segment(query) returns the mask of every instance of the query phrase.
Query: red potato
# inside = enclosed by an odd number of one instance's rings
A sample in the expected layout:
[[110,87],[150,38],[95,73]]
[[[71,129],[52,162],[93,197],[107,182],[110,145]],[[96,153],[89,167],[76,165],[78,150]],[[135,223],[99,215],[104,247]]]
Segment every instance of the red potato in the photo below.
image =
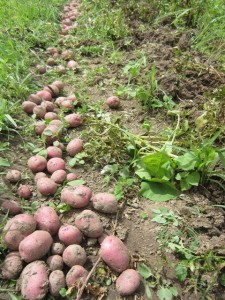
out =
[[82,208],[88,205],[92,195],[91,189],[85,186],[79,186],[77,187],[66,187],[62,190],[61,195],[61,201],[75,208]]
[[47,61],[47,65],[52,66],[54,66],[56,63],[54,58],[48,58]]
[[36,183],[40,178],[47,177],[47,175],[43,172],[39,172],[35,174],[35,178],[34,179]]
[[35,132],[40,136],[41,136],[46,127],[45,122],[43,121],[38,121],[35,125]]
[[37,105],[39,106],[34,107],[33,112],[37,117],[38,118],[43,119],[46,113],[47,112],[45,107],[41,105]]
[[140,284],[141,280],[140,281],[140,276],[138,272],[132,269],[128,269],[124,271],[123,271],[117,279],[116,282],[116,289],[118,293],[122,296],[127,296],[131,295],[136,291]]
[[115,96],[110,96],[112,97],[107,98],[106,103],[110,108],[114,109],[119,108],[120,104],[120,102],[119,98]]
[[28,161],[28,166],[30,170],[34,173],[40,172],[44,170],[45,169],[47,165],[47,161],[44,157],[39,155],[35,155],[35,156],[30,157]]
[[54,120],[50,121],[49,125],[54,125],[62,128],[63,126],[63,122],[62,121],[57,119],[58,120]]
[[23,111],[27,113],[28,114],[33,114],[33,112],[34,108],[38,105],[37,104],[31,101],[25,101],[22,103],[22,107]]
[[44,100],[47,101],[51,101],[52,100],[52,96],[50,92],[43,90],[42,91],[38,91],[36,94]]
[[116,197],[112,194],[108,193],[99,193],[93,196],[92,201],[94,209],[100,212],[105,213],[112,214],[117,212],[117,208],[118,204]]
[[77,99],[75,95],[76,94],[72,94],[68,96],[67,99],[71,101],[75,102]]
[[66,110],[68,110],[68,111],[73,109],[74,107],[74,105],[72,101],[67,99],[65,100],[64,100],[60,103],[60,107]]
[[58,97],[60,93],[60,90],[57,85],[53,84],[49,84],[51,85],[46,86],[44,89],[48,90],[52,95],[54,97]]
[[72,60],[74,58],[74,54],[72,50],[64,50],[61,54],[61,58],[64,60],[69,61],[67,60]]
[[130,256],[128,251],[125,245],[124,244],[118,237],[114,236],[107,236],[103,241],[101,244],[100,252],[102,260],[111,268],[115,271],[119,273],[123,272],[124,270],[128,269],[130,260]]
[[78,179],[78,175],[77,175],[74,173],[68,173],[67,175],[67,179],[66,177],[67,181],[72,181]]
[[15,183],[19,181],[19,179],[20,181],[22,177],[22,173],[20,171],[16,170],[9,170],[6,175],[6,179],[11,183]]
[[78,153],[82,151],[84,146],[82,140],[78,138],[74,138],[76,139],[71,140],[68,144],[66,148],[66,149],[68,153],[71,157]]
[[27,99],[27,101],[30,101],[38,105],[40,105],[42,101],[40,97],[38,95],[34,94],[30,94]]
[[59,232],[58,231],[60,227],[60,221],[59,217],[53,208],[47,206],[39,208],[36,212],[35,211],[34,217],[37,223],[37,229],[42,230],[49,232],[52,236]]
[[103,227],[101,222],[100,219],[97,214],[90,210],[83,210],[75,219],[75,224],[81,231],[85,236],[93,238],[97,238],[101,236],[103,232]]
[[36,68],[36,72],[41,75],[46,73],[47,70],[45,66],[41,65],[37,65]]
[[56,157],[52,158],[47,162],[47,168],[48,172],[52,174],[54,172],[58,170],[64,170],[65,168],[65,162],[62,158]]
[[21,213],[22,212],[22,208],[21,208],[19,203],[15,201],[11,200],[6,200],[2,202],[1,207],[1,208],[4,213],[8,213],[7,212],[11,215],[16,215]]
[[77,283],[81,281],[84,281],[87,276],[88,276],[88,272],[83,266],[79,265],[74,265],[69,271],[66,276],[66,283],[68,287],[74,286]]
[[62,65],[58,65],[57,68],[58,73],[61,75],[65,74],[66,72],[66,68]]
[[48,257],[46,262],[49,267],[51,271],[58,270],[62,270],[63,268],[63,260],[62,256],[58,255],[53,255]]
[[52,173],[51,178],[53,181],[59,184],[60,184],[66,180],[67,175],[65,170],[56,170],[56,171]]
[[47,295],[49,286],[48,275],[48,269],[46,264],[42,261],[34,261],[26,266],[23,270],[20,277],[21,279],[21,294],[23,298],[23,299],[30,300],[40,300],[45,299],[46,295]]
[[27,236],[34,232],[36,228],[36,222],[33,216],[26,214],[19,214],[10,219],[9,219],[3,229],[4,243],[8,249],[13,250],[18,250],[20,242]]
[[57,120],[58,119],[58,115],[56,113],[52,112],[47,112],[44,117],[45,120]]
[[83,234],[82,233],[76,226],[70,225],[62,225],[59,230],[58,235],[59,239],[64,245],[68,246],[74,244],[80,244],[83,238]]
[[37,181],[37,188],[38,192],[40,192],[43,196],[47,196],[54,195],[57,190],[57,185],[52,179],[45,177],[41,178]]
[[41,106],[42,106],[46,109],[46,113],[51,112],[53,112],[56,107],[56,105],[52,102],[46,101],[42,101]]
[[20,185],[17,191],[18,196],[25,199],[29,199],[31,196],[31,190],[29,186],[27,185]]
[[62,258],[63,258],[63,262],[68,266],[71,267],[75,265],[79,265],[83,266],[85,263],[87,259],[86,253],[84,249],[79,245],[73,244],[75,245],[69,245],[69,246],[65,248]]
[[65,248],[65,245],[61,244],[63,243],[56,242],[52,244],[51,251],[52,255],[61,255],[63,252]]
[[47,53],[52,54],[58,53],[58,49],[55,47],[48,47],[46,50]]
[[68,61],[67,65],[69,69],[74,70],[75,70],[75,71],[79,69],[79,65],[76,61],[72,60],[71,60],[69,61]]
[[[49,125],[45,128],[45,129],[42,134],[42,137],[45,138],[47,144],[52,144],[60,138],[62,131],[62,127],[57,125],[51,125],[53,124]],[[54,120],[51,122],[56,121],[60,121],[58,120]]]
[[9,279],[7,280],[13,279],[17,279],[19,276],[21,272],[23,267],[23,263],[21,258],[19,254],[19,252],[10,252],[5,258],[2,264],[1,265],[1,277],[4,279]]
[[56,270],[52,272],[51,273],[49,277],[49,290],[51,295],[55,297],[58,297],[60,294],[60,290],[66,286],[66,282],[64,273],[60,270]]
[[53,146],[49,146],[48,148],[47,146],[47,150],[46,148],[47,152],[48,158],[52,158],[57,157],[62,158],[62,151],[59,147]]
[[60,96],[62,97],[58,97],[55,101],[55,105],[56,104],[60,107],[62,102],[66,100],[68,98],[64,97]]
[[41,230],[36,230],[21,241],[19,247],[19,252],[21,257],[24,261],[28,263],[37,260],[41,258],[48,253],[53,242],[53,240],[49,232]]
[[57,80],[52,83],[52,84],[57,86],[58,87],[60,91],[64,89],[65,85],[62,81]]
[[77,127],[81,125],[83,121],[81,116],[78,114],[72,113],[74,114],[70,114],[66,116],[64,117],[66,118],[64,118],[67,123],[68,121],[69,127],[73,128]]

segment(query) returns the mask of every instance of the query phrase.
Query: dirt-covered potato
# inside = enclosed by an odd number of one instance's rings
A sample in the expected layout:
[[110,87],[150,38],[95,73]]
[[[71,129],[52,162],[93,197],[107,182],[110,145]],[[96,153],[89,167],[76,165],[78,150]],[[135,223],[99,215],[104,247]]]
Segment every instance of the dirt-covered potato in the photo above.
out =
[[11,215],[16,215],[21,213],[22,212],[22,208],[21,208],[19,203],[13,200],[6,200],[2,202],[1,207],[1,208],[4,213],[8,213],[7,212]]
[[62,225],[59,230],[58,235],[59,239],[63,244],[67,246],[69,245],[76,244],[80,244],[82,240],[83,236],[82,232],[75,226],[71,225]]
[[88,205],[92,195],[91,189],[85,186],[79,186],[77,187],[66,187],[62,190],[61,195],[61,201],[75,208],[82,208]]
[[34,108],[38,105],[37,104],[31,101],[25,101],[22,103],[22,107],[23,111],[27,113],[28,114],[33,114],[33,112]]
[[116,197],[112,194],[108,193],[99,193],[95,195],[94,196],[92,199],[93,207],[98,211],[103,213],[107,213],[112,214],[117,212],[117,201]]
[[124,244],[118,237],[114,236],[108,236],[102,241],[100,251],[102,260],[110,267],[115,271],[119,273],[123,272],[124,270],[128,269],[130,260],[130,256],[128,251],[125,245]]
[[21,257],[24,261],[28,263],[39,259],[45,255],[49,251],[51,246],[53,242],[53,240],[49,232],[41,230],[36,230],[31,234],[24,238],[20,243],[19,248],[19,252]]
[[46,173],[42,172],[38,172],[37,174],[36,172],[34,179],[37,184],[37,182],[38,180],[44,177],[47,178],[47,177]]
[[36,116],[38,118],[43,119],[46,113],[47,112],[45,107],[42,105],[38,105],[34,107],[33,112]]
[[65,248],[65,245],[59,242],[56,242],[52,244],[51,249],[51,254],[54,255],[61,255],[63,252]]
[[[50,145],[52,144],[60,138],[62,131],[63,126],[59,125],[49,124],[45,129],[42,134],[41,136],[45,139],[46,143]],[[53,121],[57,121],[62,122],[59,120],[52,120],[53,123]]]
[[37,155],[30,157],[28,161],[28,166],[30,170],[34,173],[40,172],[44,170],[45,169],[47,165],[47,161],[46,160],[43,156]]
[[56,171],[52,173],[51,178],[53,181],[59,184],[60,184],[66,180],[67,174],[65,170],[56,170]]
[[27,185],[20,185],[17,191],[18,196],[25,199],[29,199],[31,196],[31,190],[29,186]]
[[85,236],[93,238],[96,238],[101,236],[103,232],[103,226],[97,214],[90,210],[83,210],[75,219],[75,224],[81,231]]
[[72,245],[68,245],[70,246],[66,247],[63,253],[63,260],[66,265],[70,267],[74,266],[75,265],[84,265],[87,259],[86,253],[84,249],[79,245],[74,244]]
[[22,177],[22,173],[20,171],[16,170],[9,170],[6,175],[6,179],[11,183],[15,183],[19,181],[19,179],[20,181]]
[[58,255],[51,255],[53,256],[49,256],[46,261],[48,266],[49,266],[50,270],[54,271],[55,270],[62,270],[63,268],[63,260],[62,256]]
[[57,190],[57,185],[52,179],[45,177],[41,177],[37,182],[37,190],[44,196],[54,195]]
[[10,252],[5,258],[1,266],[0,276],[4,279],[8,279],[9,280],[18,278],[21,272],[23,267],[23,263],[21,258],[19,252]]
[[51,101],[52,100],[52,96],[50,92],[43,90],[39,91],[35,94],[38,95],[40,97],[42,98],[40,99],[47,101]]
[[116,289],[118,293],[122,296],[127,296],[131,295],[136,291],[140,284],[140,282],[141,282],[139,273],[133,269],[128,269],[124,271],[123,271],[117,279],[116,282]]
[[62,150],[58,147],[54,146],[50,146],[45,150],[47,150],[47,154],[49,159],[52,158],[57,157],[62,158]]
[[42,261],[34,261],[26,266],[23,270],[20,277],[21,279],[21,294],[23,298],[23,299],[30,300],[41,300],[45,298],[48,292],[49,287],[48,274],[48,269],[46,264]]
[[56,113],[52,112],[47,112],[44,117],[45,120],[54,120],[58,119],[58,115]]
[[46,127],[46,125],[44,121],[38,121],[37,123],[36,121],[35,128],[35,132],[40,136],[41,136]]
[[39,208],[36,212],[35,211],[34,217],[37,223],[37,229],[47,231],[53,236],[53,235],[57,234],[60,227],[60,221],[59,217],[53,208],[47,206]]
[[115,109],[119,107],[120,105],[120,101],[118,97],[116,96],[112,96],[108,98],[107,97],[106,103],[110,108]]
[[68,143],[68,144],[66,148],[67,151],[70,156],[72,157],[76,154],[82,151],[83,149],[83,141],[81,139],[77,138],[76,138],[72,140]]
[[65,168],[65,162],[62,158],[56,157],[54,157],[50,159],[47,163],[47,168],[48,172],[52,174],[54,172],[58,170],[64,170]]
[[56,297],[60,295],[60,293],[59,293],[62,288],[65,288],[66,284],[65,276],[63,272],[60,270],[55,270],[50,274],[49,279],[49,290],[51,295]]
[[9,219],[3,229],[4,243],[10,250],[18,250],[20,242],[27,236],[34,232],[36,228],[36,222],[33,216],[26,214],[19,214],[10,219]]
[[67,181],[72,181],[78,179],[78,175],[77,175],[74,173],[68,173],[67,175],[67,179],[66,177]]
[[74,265],[69,271],[66,276],[66,283],[68,287],[70,287],[74,285],[79,281],[83,281],[88,276],[88,272],[83,266],[79,265]]
[[66,118],[64,118],[66,122],[68,122],[70,128],[74,128],[80,126],[82,123],[82,119],[80,115],[78,114],[72,113],[74,114],[70,114],[68,115],[64,117]]

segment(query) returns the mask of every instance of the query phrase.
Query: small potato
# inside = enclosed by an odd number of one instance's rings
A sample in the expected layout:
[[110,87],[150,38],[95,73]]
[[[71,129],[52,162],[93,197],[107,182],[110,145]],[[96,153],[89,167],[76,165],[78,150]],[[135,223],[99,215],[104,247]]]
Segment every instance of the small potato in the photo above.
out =
[[116,289],[118,293],[122,296],[127,296],[131,295],[136,291],[140,284],[140,276],[138,272],[132,269],[128,269],[124,271],[123,271],[117,279],[116,282]]
[[52,244],[51,251],[52,255],[61,255],[63,252],[65,248],[65,247],[62,243],[56,242]]
[[79,265],[74,265],[69,271],[66,276],[66,283],[68,287],[74,286],[79,281],[84,281],[87,276],[88,276],[88,272],[83,266]]
[[75,219],[75,224],[81,231],[85,236],[93,238],[97,238],[101,236],[103,232],[103,227],[99,217],[98,216],[98,215],[90,210],[83,210]]
[[35,155],[35,156],[30,157],[28,161],[28,166],[30,170],[34,173],[40,172],[44,170],[45,169],[47,165],[47,161],[44,157],[39,155]]
[[51,255],[53,256],[49,256],[46,261],[48,266],[49,266],[50,270],[54,271],[55,270],[62,270],[63,268],[63,260],[62,256],[58,255]]
[[44,117],[45,120],[54,120],[58,119],[58,115],[56,113],[52,112],[47,112]]
[[46,148],[48,157],[49,158],[57,157],[62,158],[62,151],[59,147],[53,146],[49,146],[48,148],[47,146],[47,150]]
[[34,107],[33,112],[37,117],[38,118],[43,119],[46,113],[47,112],[45,107],[41,105],[37,105],[39,106]]
[[67,175],[67,179],[66,177],[67,181],[72,181],[78,179],[78,175],[77,175],[74,173],[68,173]]
[[36,94],[44,100],[47,101],[51,101],[52,100],[52,96],[50,92],[43,90],[36,93]]
[[63,260],[66,265],[70,267],[74,266],[75,265],[84,265],[87,259],[86,253],[84,249],[79,245],[73,244],[75,245],[70,245],[67,247],[65,249],[63,253]]
[[56,105],[61,106],[61,103],[66,100],[66,97],[61,97],[63,96],[59,97],[55,100],[55,104],[58,104]]
[[49,286],[48,275],[48,269],[46,264],[42,261],[34,261],[26,266],[23,270],[20,277],[21,279],[21,292],[23,299],[32,300],[41,300],[45,299],[46,295],[47,295]]
[[27,236],[34,232],[36,228],[36,222],[33,216],[26,214],[19,214],[10,219],[9,219],[3,229],[4,243],[10,250],[18,250],[20,242]]
[[51,295],[55,297],[57,297],[61,294],[59,293],[62,288],[65,288],[66,284],[65,276],[63,272],[60,270],[56,270],[52,272],[51,273],[49,277],[49,290]]
[[61,201],[66,203],[71,206],[75,208],[82,208],[88,205],[92,195],[91,189],[85,186],[79,186],[77,187],[66,187],[62,190],[61,195]]
[[107,98],[106,103],[110,108],[115,109],[119,107],[120,106],[120,102],[119,98],[115,96],[110,96],[112,97]]
[[15,201],[11,200],[6,200],[2,202],[1,207],[1,208],[4,213],[8,213],[7,212],[11,215],[16,215],[21,213],[22,212],[22,208],[21,208],[19,203]]
[[124,270],[128,269],[130,260],[130,256],[128,251],[125,245],[124,244],[118,237],[114,236],[107,236],[103,241],[101,244],[100,252],[102,260],[111,268],[115,271],[119,273],[123,272]]
[[74,54],[72,50],[64,50],[61,54],[61,58],[66,61],[70,60],[74,58]]
[[57,190],[57,185],[52,179],[45,177],[41,178],[37,181],[37,190],[44,196],[54,195]]
[[46,113],[51,112],[53,112],[56,107],[56,105],[52,102],[46,101],[42,101],[41,106],[42,106],[46,109]]
[[48,124],[51,125],[55,125],[62,128],[63,126],[63,122],[59,120],[53,120]]
[[76,138],[72,140],[68,143],[68,144],[66,148],[67,151],[70,156],[72,157],[76,154],[82,151],[83,149],[83,141],[81,139],[77,138]]
[[72,110],[74,107],[73,101],[71,101],[67,99],[65,101],[64,99],[61,103],[60,101],[60,107],[68,111]]
[[35,178],[34,179],[36,183],[40,178],[47,177],[47,175],[43,172],[39,172],[35,174]]
[[60,241],[67,246],[69,245],[76,244],[80,244],[82,240],[83,236],[82,232],[75,226],[71,225],[62,225],[59,230],[58,235]]
[[19,252],[21,257],[24,261],[28,263],[37,260],[41,258],[46,254],[48,253],[53,242],[53,240],[49,232],[41,230],[36,230],[31,234],[24,238],[20,243],[19,248]]
[[53,181],[59,184],[60,184],[66,180],[67,175],[65,170],[56,170],[56,171],[52,173],[51,178]]
[[31,196],[31,190],[29,186],[27,185],[20,185],[17,191],[18,196],[25,199],[29,199]]
[[23,266],[23,263],[21,258],[19,252],[10,252],[5,258],[1,266],[1,275],[3,279],[9,279],[7,280],[13,279],[17,279],[22,270]]
[[47,168],[48,172],[52,174],[54,172],[58,170],[64,170],[65,168],[65,162],[62,158],[56,157],[52,158],[47,162]]
[[28,114],[33,114],[33,112],[34,108],[38,105],[37,104],[31,101],[25,101],[22,103],[22,107],[23,111],[27,113]]
[[6,175],[6,179],[11,183],[15,183],[19,181],[19,179],[20,181],[22,177],[22,173],[20,171],[16,170],[9,170]]
[[35,132],[40,136],[41,136],[46,127],[45,122],[43,121],[38,121],[35,125]]
[[59,217],[53,208],[46,206],[40,208],[35,212],[34,217],[37,223],[37,229],[42,230],[49,232],[52,236],[59,232],[58,231],[60,227],[60,221]]
[[65,84],[61,81],[57,81],[59,80],[55,81],[51,84],[58,86],[56,87],[58,87],[60,91],[64,89]]
[[95,209],[100,212],[105,213],[112,214],[117,212],[117,201],[116,197],[112,194],[108,193],[98,193],[93,197],[92,201],[94,209]]
[[70,114],[68,115],[64,117],[66,118],[64,118],[66,122],[68,122],[70,128],[74,128],[80,126],[82,123],[82,119],[80,115],[78,114],[72,113],[74,114]]
[[[47,144],[53,144],[53,142],[57,141],[61,135],[63,126],[61,126],[50,124],[45,129],[42,134],[42,136],[45,140]],[[54,120],[51,122],[55,121],[59,121],[57,120]]]

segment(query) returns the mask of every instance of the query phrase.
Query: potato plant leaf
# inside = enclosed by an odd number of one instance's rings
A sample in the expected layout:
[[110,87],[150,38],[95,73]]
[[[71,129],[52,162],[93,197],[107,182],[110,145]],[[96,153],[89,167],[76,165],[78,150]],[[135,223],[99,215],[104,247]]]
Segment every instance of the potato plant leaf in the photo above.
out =
[[4,159],[5,158],[0,157],[0,166],[3,167],[9,167],[10,166],[10,162],[9,164],[8,160]]
[[153,274],[149,267],[147,265],[143,264],[142,264],[140,265],[139,266],[138,271],[143,278],[147,279],[151,276],[153,276]]
[[175,269],[175,271],[176,277],[179,281],[184,282],[187,277],[187,267],[182,265],[183,264],[178,264]]

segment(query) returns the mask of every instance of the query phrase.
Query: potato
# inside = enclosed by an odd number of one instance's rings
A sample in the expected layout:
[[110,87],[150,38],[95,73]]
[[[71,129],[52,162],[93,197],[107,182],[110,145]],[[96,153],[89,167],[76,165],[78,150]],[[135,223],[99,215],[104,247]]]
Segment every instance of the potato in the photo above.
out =
[[58,170],[64,170],[65,168],[65,162],[62,158],[56,157],[52,158],[47,162],[47,168],[48,172],[52,174],[54,172]]
[[83,236],[82,232],[75,226],[71,225],[62,225],[59,230],[58,235],[60,241],[67,246],[69,245],[76,244],[80,244],[82,240]]
[[58,119],[58,115],[56,113],[52,112],[47,112],[44,117],[45,120],[54,120]]
[[62,190],[61,195],[61,201],[66,203],[71,206],[75,208],[82,208],[88,205],[92,195],[91,189],[85,186],[79,186],[77,187],[66,187]]
[[65,248],[65,244],[64,246],[63,244],[59,242],[54,242],[56,243],[53,243],[51,247],[51,251],[52,255],[61,255],[63,252]]
[[[53,142],[57,141],[61,135],[63,126],[61,126],[50,124],[45,128],[45,129],[42,134],[42,137],[45,138],[46,143],[49,144],[53,144]],[[52,120],[55,121],[59,121],[57,120]]]
[[37,223],[37,229],[42,230],[49,232],[52,236],[59,232],[58,231],[60,227],[60,221],[59,217],[53,208],[46,206],[40,208],[35,212],[34,217]]
[[68,144],[66,148],[67,151],[70,156],[73,156],[78,153],[82,151],[83,149],[83,141],[81,139],[77,138],[76,138],[72,140],[71,140]]
[[73,59],[74,58],[74,54],[72,50],[65,50],[61,53],[61,57],[62,59],[67,61]]
[[2,264],[1,265],[1,277],[4,279],[14,279],[18,278],[18,277],[21,272],[23,267],[23,263],[21,257],[20,258],[19,252],[10,252],[5,258]]
[[44,157],[39,155],[35,155],[35,156],[30,157],[28,161],[28,166],[30,170],[34,173],[40,172],[44,170],[45,169],[47,165],[47,161]]
[[22,177],[22,173],[20,171],[16,170],[9,170],[6,175],[6,179],[11,183],[15,183],[19,181],[19,179],[20,181]]
[[47,177],[47,175],[43,172],[39,172],[35,174],[35,178],[34,179],[36,183],[40,178]]
[[47,53],[52,54],[58,53],[58,49],[55,47],[48,47],[46,50]]
[[68,60],[67,66],[70,70],[74,70],[75,71],[79,70],[79,66],[78,62],[74,61],[75,60],[70,60],[69,62]]
[[55,100],[55,104],[58,104],[56,105],[61,106],[61,103],[66,100],[66,97],[61,97],[63,96],[59,97]]
[[85,280],[85,279],[88,275],[88,272],[83,266],[79,265],[74,265],[69,271],[66,276],[66,283],[68,287],[69,287],[73,286],[81,281],[81,282]]
[[71,101],[67,99],[65,101],[64,99],[61,103],[60,101],[60,107],[66,110],[67,111],[69,111],[73,109],[74,107],[73,101]]
[[29,199],[31,196],[31,190],[29,186],[27,185],[20,185],[17,191],[18,196],[25,199]]
[[63,128],[63,122],[60,120],[53,120],[51,121],[50,121],[49,125],[55,125],[59,127],[59,128]]
[[52,173],[51,178],[53,181],[59,184],[65,181],[67,176],[66,171],[64,170],[56,170],[56,171]]
[[54,271],[55,270],[62,270],[63,268],[63,260],[62,256],[58,255],[51,255],[53,256],[49,256],[46,261],[48,266],[49,266],[50,270]]
[[47,61],[47,65],[50,66],[54,66],[56,63],[54,58],[48,58]]
[[41,75],[45,74],[47,70],[45,66],[41,65],[37,65],[36,68],[36,72]]
[[117,211],[117,201],[116,197],[112,194],[108,193],[97,193],[92,199],[93,207],[98,211],[104,213],[110,213],[108,214],[116,213]]
[[36,116],[38,118],[43,119],[46,113],[47,112],[45,107],[43,105],[39,105],[35,107],[34,106],[33,112]]
[[61,75],[65,74],[66,72],[66,68],[62,65],[58,65],[57,68],[58,73]]
[[37,95],[43,99],[43,100],[47,101],[51,101],[52,100],[52,96],[50,92],[43,90],[41,91],[39,91],[35,94]]
[[42,101],[41,106],[42,106],[46,109],[46,113],[51,112],[53,112],[56,107],[57,107],[56,104],[55,104],[52,102],[46,101]]
[[53,146],[49,146],[48,148],[47,146],[47,150],[46,148],[47,152],[48,158],[52,158],[57,157],[62,158],[62,151],[59,147]]
[[72,245],[68,245],[70,246],[66,247],[63,253],[63,260],[66,265],[70,267],[74,266],[75,265],[84,265],[87,259],[86,253],[84,249],[79,245],[74,244]]
[[23,299],[30,300],[41,300],[45,298],[48,292],[49,285],[47,265],[42,261],[34,261],[26,266],[23,270],[20,277],[21,279],[21,292]]
[[98,215],[90,210],[83,210],[75,219],[75,224],[81,231],[85,236],[93,238],[97,238],[101,236],[103,232],[103,227],[99,217],[98,216]]
[[45,177],[41,178],[37,181],[37,190],[44,196],[54,195],[57,190],[57,185],[52,179]]
[[43,89],[49,91],[51,93],[52,97],[58,97],[60,93],[60,91],[58,87],[59,86],[53,85],[55,84],[51,84],[47,86]]
[[38,95],[34,94],[30,94],[28,97],[27,101],[30,101],[38,105],[40,105],[42,101],[40,97]]
[[124,271],[123,271],[117,279],[116,282],[116,289],[118,293],[122,296],[127,296],[131,295],[136,291],[140,284],[141,280],[140,281],[140,276],[138,272],[132,269],[128,269]]
[[82,119],[80,115],[78,114],[72,113],[74,114],[70,114],[66,116],[64,117],[66,118],[64,118],[67,123],[68,121],[69,127],[74,128],[80,126],[82,123]]
[[38,121],[35,125],[35,132],[39,135],[41,136],[46,127],[45,122],[43,121]]
[[2,202],[1,207],[1,208],[4,213],[8,213],[7,212],[11,215],[16,215],[22,212],[22,208],[21,208],[19,203],[15,201],[11,200],[6,200]]
[[37,104],[31,101],[25,101],[22,103],[22,107],[23,111],[27,113],[28,114],[33,114],[33,112],[34,108],[38,105]]
[[49,232],[41,230],[36,230],[31,234],[24,238],[20,243],[19,248],[19,252],[21,257],[24,261],[28,263],[39,259],[48,253],[53,242],[53,240]]
[[114,236],[107,236],[103,241],[101,244],[100,253],[102,260],[111,268],[115,271],[119,273],[123,272],[124,270],[128,269],[130,260],[130,256],[128,251],[125,245],[124,244],[118,237]]
[[110,96],[112,97],[107,98],[106,103],[110,108],[115,109],[119,107],[120,106],[120,102],[119,98],[115,96]]
[[19,214],[10,219],[9,219],[3,229],[4,243],[10,250],[18,250],[20,242],[27,236],[34,232],[36,228],[36,222],[33,216],[26,214]]
[[65,288],[66,284],[65,276],[63,272],[60,270],[55,270],[50,274],[49,279],[49,290],[51,295],[56,297],[60,295],[60,293],[59,293],[62,288]]
[[51,84],[58,86],[56,87],[58,87],[60,91],[64,89],[65,84],[61,81],[57,81],[59,80],[55,81]]
[[67,179],[66,177],[67,181],[72,181],[78,179],[78,175],[77,175],[74,173],[68,173],[67,175]]

